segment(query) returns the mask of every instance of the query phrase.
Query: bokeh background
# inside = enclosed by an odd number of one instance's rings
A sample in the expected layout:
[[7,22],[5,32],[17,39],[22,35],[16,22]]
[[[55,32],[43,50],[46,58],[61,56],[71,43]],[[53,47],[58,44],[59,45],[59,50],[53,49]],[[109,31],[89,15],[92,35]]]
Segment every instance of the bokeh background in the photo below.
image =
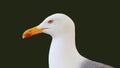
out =
[[37,35],[27,39],[22,39],[22,34],[26,29],[30,28],[39,24],[48,16],[55,13],[62,13],[66,14],[72,18],[75,23],[76,27],[76,40],[77,48],[81,55],[92,60],[104,63],[115,67],[118,68],[120,67],[120,49],[119,34],[118,34],[120,29],[118,24],[119,24],[118,19],[119,15],[118,14],[119,6],[119,2],[111,1],[94,1],[88,0],[90,1],[72,0],[63,0],[65,1],[59,0],[61,1],[55,0],[50,0],[30,1],[10,1],[12,0],[8,1],[1,2],[1,20],[0,24],[1,32],[0,30],[1,35],[0,54],[0,59],[1,65],[0,63],[0,68],[48,68],[48,57],[49,49],[51,41],[51,37],[50,36],[45,34]]

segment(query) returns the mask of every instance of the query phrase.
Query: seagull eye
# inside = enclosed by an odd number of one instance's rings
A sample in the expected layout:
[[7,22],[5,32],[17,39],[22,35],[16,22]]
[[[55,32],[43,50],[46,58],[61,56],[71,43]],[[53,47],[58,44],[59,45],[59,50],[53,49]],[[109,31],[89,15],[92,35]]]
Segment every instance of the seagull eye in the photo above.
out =
[[51,24],[53,23],[53,20],[49,20],[48,23]]

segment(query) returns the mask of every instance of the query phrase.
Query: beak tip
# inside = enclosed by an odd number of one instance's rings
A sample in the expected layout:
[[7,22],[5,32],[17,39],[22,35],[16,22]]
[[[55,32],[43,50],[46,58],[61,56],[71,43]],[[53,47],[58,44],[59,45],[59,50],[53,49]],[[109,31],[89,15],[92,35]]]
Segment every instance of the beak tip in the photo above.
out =
[[22,39],[25,39],[25,36],[22,36]]

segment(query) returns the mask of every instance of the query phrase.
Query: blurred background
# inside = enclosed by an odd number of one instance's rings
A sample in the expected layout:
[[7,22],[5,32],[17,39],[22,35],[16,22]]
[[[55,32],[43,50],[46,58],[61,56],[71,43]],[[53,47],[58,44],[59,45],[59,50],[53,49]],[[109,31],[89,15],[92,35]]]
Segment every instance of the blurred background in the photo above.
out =
[[0,63],[0,68],[8,68],[6,67],[13,68],[48,68],[48,57],[49,49],[51,41],[51,37],[50,36],[45,34],[37,35],[27,39],[22,39],[22,33],[27,29],[40,24],[46,17],[52,14],[57,13],[62,13],[66,14],[72,18],[75,23],[76,27],[76,40],[77,48],[81,55],[92,60],[110,65],[115,67],[118,68],[120,67],[120,44],[118,40],[119,40],[119,34],[118,34],[120,29],[118,23],[119,25],[118,18],[119,7],[118,3],[120,2],[110,1],[93,1],[69,0],[64,1],[60,0],[61,1],[51,0],[30,1],[10,1],[12,0],[8,1],[1,2],[1,10],[0,8],[1,16],[1,20],[0,25],[1,31],[0,54],[1,60],[0,58],[1,65]]

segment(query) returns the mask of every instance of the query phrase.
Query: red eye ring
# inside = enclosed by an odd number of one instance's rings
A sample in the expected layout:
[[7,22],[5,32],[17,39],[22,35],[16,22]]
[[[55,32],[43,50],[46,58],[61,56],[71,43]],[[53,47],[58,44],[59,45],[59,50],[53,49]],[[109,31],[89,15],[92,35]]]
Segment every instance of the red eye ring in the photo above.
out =
[[49,20],[48,23],[51,24],[53,23],[53,20]]

